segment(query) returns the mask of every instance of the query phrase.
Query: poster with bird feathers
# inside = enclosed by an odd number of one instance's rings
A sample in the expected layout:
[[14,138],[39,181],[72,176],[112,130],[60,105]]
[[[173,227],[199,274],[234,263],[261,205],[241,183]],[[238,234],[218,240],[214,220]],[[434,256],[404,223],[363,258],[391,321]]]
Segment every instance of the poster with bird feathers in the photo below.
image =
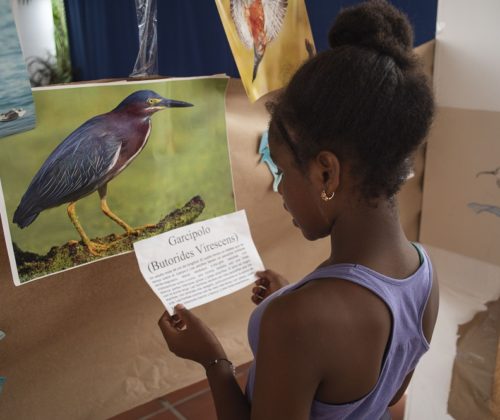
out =
[[133,242],[197,221],[229,213],[235,210],[225,122],[225,94],[228,78],[224,76],[216,77],[79,85],[35,89],[33,94],[38,112],[38,125],[35,130],[11,136],[0,141],[0,212],[10,258],[14,282],[18,285],[65,270],[131,251]]
[[302,63],[315,53],[313,38],[304,0],[216,0],[216,4],[247,95],[252,102],[269,92],[281,88],[287,84],[293,74]]

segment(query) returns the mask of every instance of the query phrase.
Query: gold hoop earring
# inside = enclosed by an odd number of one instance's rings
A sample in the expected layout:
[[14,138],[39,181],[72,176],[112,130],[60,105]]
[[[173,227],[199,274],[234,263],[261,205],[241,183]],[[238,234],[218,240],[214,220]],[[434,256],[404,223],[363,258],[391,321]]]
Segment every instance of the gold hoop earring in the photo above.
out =
[[321,199],[324,201],[329,201],[334,198],[335,192],[332,192],[331,195],[327,195],[326,191],[324,189],[321,193]]

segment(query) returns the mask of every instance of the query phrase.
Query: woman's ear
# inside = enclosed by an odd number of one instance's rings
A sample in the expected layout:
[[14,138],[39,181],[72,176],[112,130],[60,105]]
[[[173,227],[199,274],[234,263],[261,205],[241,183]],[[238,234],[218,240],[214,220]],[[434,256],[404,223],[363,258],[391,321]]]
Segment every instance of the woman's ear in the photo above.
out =
[[319,185],[320,188],[325,190],[329,194],[336,191],[340,183],[340,163],[337,157],[333,152],[324,150],[318,153],[314,161],[314,166],[315,180]]

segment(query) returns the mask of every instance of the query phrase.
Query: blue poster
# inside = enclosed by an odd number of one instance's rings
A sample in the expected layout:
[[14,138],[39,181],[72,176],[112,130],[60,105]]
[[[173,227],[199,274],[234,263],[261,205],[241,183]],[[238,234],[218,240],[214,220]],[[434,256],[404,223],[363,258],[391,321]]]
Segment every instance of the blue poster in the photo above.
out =
[[0,0],[0,34],[1,43],[0,44],[0,137],[4,137],[17,133],[35,128],[35,111],[28,74],[25,61],[23,57],[15,24],[9,0]]

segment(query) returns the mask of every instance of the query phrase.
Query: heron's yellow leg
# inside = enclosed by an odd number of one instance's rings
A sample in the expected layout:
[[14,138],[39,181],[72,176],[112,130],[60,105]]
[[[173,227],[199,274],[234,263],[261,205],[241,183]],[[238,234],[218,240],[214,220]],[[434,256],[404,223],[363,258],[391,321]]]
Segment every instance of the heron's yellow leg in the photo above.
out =
[[107,250],[109,247],[103,244],[99,244],[91,241],[83,229],[78,219],[75,207],[77,202],[73,202],[68,205],[67,210],[68,215],[75,228],[78,232],[82,240],[87,247],[90,253],[96,256],[100,255],[100,252]]
[[110,210],[105,197],[101,199],[101,209],[106,216],[107,216],[114,221],[124,229],[127,233],[127,234],[131,234],[135,232],[135,230]]
[[102,212],[125,230],[127,234],[132,234],[137,231],[130,226],[124,221],[111,211],[107,203],[107,197],[106,199],[107,191],[107,184],[98,189],[100,199],[100,203]]

